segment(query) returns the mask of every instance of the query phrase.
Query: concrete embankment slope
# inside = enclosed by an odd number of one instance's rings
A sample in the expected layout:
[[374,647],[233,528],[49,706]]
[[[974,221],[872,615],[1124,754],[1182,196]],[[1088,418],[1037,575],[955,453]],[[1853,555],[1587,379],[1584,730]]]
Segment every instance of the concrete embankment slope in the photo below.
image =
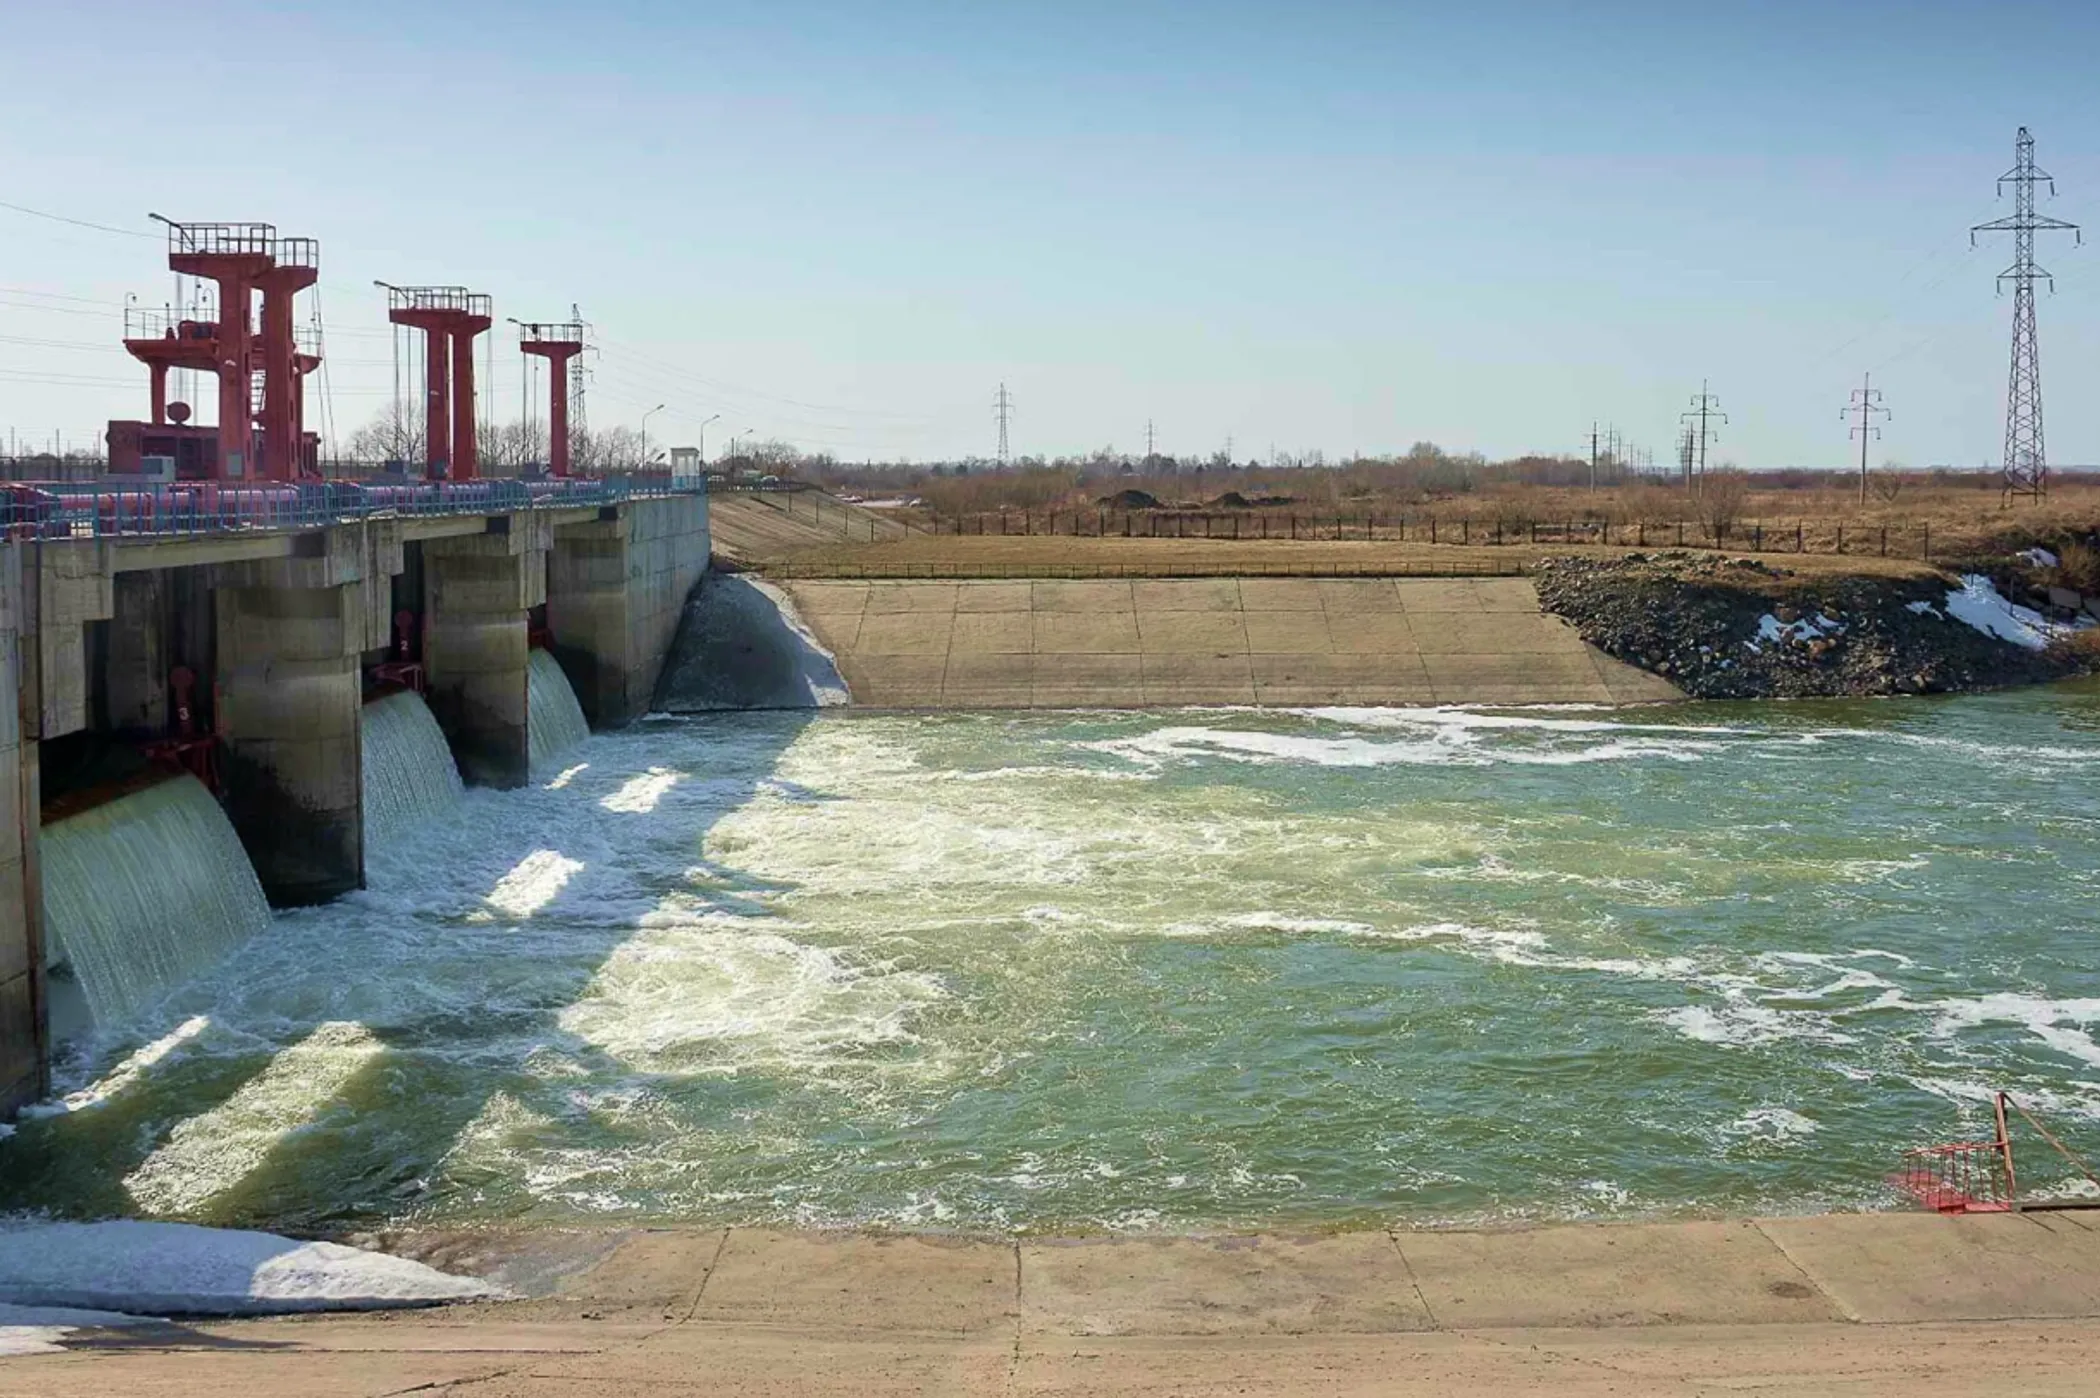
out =
[[2066,1214],[1954,1218],[1910,1214],[1550,1228],[1495,1232],[1372,1230],[1317,1236],[1009,1239],[717,1230],[408,1235],[392,1246],[454,1272],[481,1274],[532,1299],[417,1312],[137,1327],[70,1337],[73,1352],[0,1360],[0,1392],[90,1398],[116,1393],[373,1394],[426,1389],[466,1395],[711,1394],[1189,1395],[1691,1394],[1733,1392],[1785,1395],[2092,1394],[2100,1362],[2100,1225]]
[[1227,578],[912,582],[798,581],[782,585],[811,629],[836,657],[857,705],[890,708],[1127,707],[1205,705],[1636,703],[1682,698],[1675,687],[1586,645],[1567,624],[1544,613],[1528,579]]

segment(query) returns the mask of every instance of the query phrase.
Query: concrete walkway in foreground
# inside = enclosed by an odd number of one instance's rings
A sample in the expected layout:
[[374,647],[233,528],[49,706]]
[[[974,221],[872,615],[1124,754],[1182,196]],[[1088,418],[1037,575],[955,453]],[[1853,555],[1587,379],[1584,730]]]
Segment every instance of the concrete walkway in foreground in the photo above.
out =
[[891,708],[1145,707],[1191,705],[1342,705],[1633,703],[1683,698],[1674,686],[1589,647],[1563,620],[1544,614],[1529,579],[1225,578],[1135,580],[888,582],[818,580],[783,583],[804,619],[836,657],[857,705]]
[[413,1391],[473,1395],[1133,1395],[1610,1394],[2083,1395],[2100,1392],[2100,1218],[2065,1214],[1956,1218],[1909,1214],[1464,1232],[1359,1232],[1317,1236],[1006,1241],[739,1230],[407,1235],[391,1245],[442,1266],[494,1276],[538,1299],[424,1311],[165,1326],[79,1337],[70,1353],[0,1361],[0,1394],[380,1395]]

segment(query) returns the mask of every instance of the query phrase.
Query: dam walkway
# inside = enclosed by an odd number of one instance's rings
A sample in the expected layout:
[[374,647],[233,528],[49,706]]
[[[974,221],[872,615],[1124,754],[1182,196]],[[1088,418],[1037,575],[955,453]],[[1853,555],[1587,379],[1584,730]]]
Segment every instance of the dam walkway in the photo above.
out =
[[1495,1232],[1360,1231],[1308,1237],[1006,1239],[708,1230],[409,1234],[389,1240],[395,1250],[504,1281],[528,1299],[427,1311],[171,1325],[76,1333],[66,1352],[0,1361],[0,1393],[92,1398],[115,1392],[249,1394],[672,1395],[1150,1395],[1711,1394],[2088,1395],[2100,1370],[2100,1221],[2068,1214],[1955,1218],[1905,1214],[1557,1227]]

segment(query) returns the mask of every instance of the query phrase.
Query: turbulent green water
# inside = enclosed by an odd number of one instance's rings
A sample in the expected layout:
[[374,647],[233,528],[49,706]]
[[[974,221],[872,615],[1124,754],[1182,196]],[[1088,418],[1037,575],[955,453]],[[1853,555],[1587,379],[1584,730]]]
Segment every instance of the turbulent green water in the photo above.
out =
[[2100,1145],[2100,991],[2092,927],[2100,899],[2100,693],[2060,690],[1953,700],[1611,712],[1342,711],[912,717],[743,716],[649,724],[575,748],[572,768],[532,791],[480,793],[372,858],[369,893],[279,919],[245,952],[73,1066],[78,1110],[29,1122],[0,1149],[0,1206],[325,1226],[380,1219],[711,1220],[1030,1229],[1610,1215],[1878,1206],[1902,1148],[1978,1130],[1992,1088],[2013,1087],[2076,1140]]

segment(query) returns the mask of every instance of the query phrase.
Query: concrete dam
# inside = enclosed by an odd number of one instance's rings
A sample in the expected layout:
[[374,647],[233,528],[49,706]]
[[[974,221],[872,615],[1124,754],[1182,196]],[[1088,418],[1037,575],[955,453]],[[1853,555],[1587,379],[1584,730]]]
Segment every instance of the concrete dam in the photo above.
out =
[[18,697],[0,724],[0,1120],[44,1094],[54,1046],[98,1023],[118,1022],[163,988],[209,966],[269,923],[270,909],[322,903],[363,886],[366,848],[456,801],[464,784],[521,787],[594,729],[620,728],[649,708],[687,600],[707,569],[710,539],[707,495],[671,482],[492,482],[432,491],[418,505],[345,486],[280,487],[267,503],[201,509],[181,490],[13,498],[0,555],[0,678]]

